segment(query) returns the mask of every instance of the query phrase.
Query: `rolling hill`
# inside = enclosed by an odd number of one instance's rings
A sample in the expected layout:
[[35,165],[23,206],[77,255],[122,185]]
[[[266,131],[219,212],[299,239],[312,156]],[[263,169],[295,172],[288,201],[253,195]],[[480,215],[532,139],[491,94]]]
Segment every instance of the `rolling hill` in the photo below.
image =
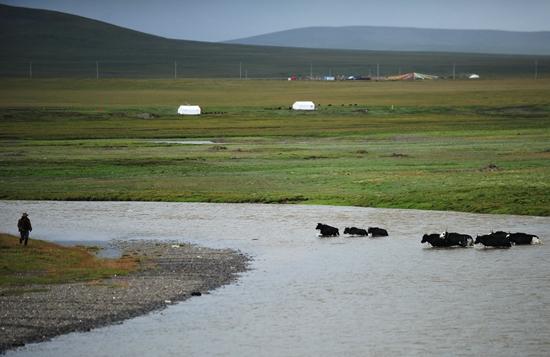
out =
[[288,30],[228,41],[226,43],[311,48],[399,51],[456,52],[506,54],[550,55],[550,32],[519,32],[488,30],[456,30],[363,26],[350,26],[348,27],[311,27]]
[[290,75],[302,76],[331,74],[352,75],[383,75],[414,71],[450,76],[455,65],[457,75],[475,72],[485,77],[524,76],[533,77],[534,59],[538,59],[538,69],[540,78],[550,71],[550,56],[489,55],[485,54],[430,52],[400,52],[312,49],[215,43],[168,39],[77,16],[51,11],[0,5],[0,77],[18,77],[49,78],[53,77],[110,78],[172,78],[176,77],[211,78],[285,78]]

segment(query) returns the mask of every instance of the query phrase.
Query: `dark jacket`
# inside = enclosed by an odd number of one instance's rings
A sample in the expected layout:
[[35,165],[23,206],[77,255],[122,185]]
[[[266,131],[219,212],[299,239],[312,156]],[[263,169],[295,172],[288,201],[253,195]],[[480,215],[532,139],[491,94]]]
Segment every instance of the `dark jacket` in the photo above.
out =
[[21,231],[32,231],[32,228],[31,223],[28,217],[24,216],[25,217],[21,217],[18,222],[18,230]]

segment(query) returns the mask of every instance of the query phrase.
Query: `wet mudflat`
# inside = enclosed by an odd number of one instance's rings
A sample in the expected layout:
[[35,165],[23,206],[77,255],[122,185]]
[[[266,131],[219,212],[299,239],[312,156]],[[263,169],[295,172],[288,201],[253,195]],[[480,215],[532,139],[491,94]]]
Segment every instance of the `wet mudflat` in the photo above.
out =
[[[8,353],[15,356],[140,355],[221,355],[250,356],[254,355],[321,356],[348,355],[453,355],[543,356],[550,354],[550,219],[541,217],[482,215],[447,212],[318,206],[107,202],[32,202],[2,201],[0,205],[0,229],[15,234],[12,222],[24,209],[30,213],[36,236],[45,239],[86,240],[135,239],[182,240],[214,248],[238,249],[254,257],[251,267],[236,283],[154,313],[128,320],[121,324],[62,336],[48,342],[26,346]],[[539,235],[547,244],[506,249],[430,249],[420,245],[421,234],[445,229],[475,235],[497,230],[530,232]],[[314,228],[318,222],[339,226],[376,226],[388,228],[390,238],[317,238]]]

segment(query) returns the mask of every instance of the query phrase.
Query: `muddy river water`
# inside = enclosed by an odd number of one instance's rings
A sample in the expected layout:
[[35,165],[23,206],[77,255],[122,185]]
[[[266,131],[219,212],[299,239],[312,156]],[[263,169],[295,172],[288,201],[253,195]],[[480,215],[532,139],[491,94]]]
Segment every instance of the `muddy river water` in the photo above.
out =
[[[16,234],[16,223],[22,211],[28,211],[34,227],[31,237],[60,241],[83,241],[121,239],[176,239],[213,247],[226,247],[240,250],[254,257],[251,267],[236,283],[154,313],[86,333],[74,333],[9,352],[8,356],[217,356],[550,356],[550,218],[538,217],[470,214],[449,212],[321,206],[236,204],[109,202],[44,202],[0,201],[0,230]],[[529,232],[540,236],[547,244],[536,246],[517,246],[510,249],[431,249],[420,244],[422,233],[446,230],[476,235],[496,230]],[[390,238],[318,238],[314,228],[319,221],[342,228],[346,226],[376,226],[388,228]]]

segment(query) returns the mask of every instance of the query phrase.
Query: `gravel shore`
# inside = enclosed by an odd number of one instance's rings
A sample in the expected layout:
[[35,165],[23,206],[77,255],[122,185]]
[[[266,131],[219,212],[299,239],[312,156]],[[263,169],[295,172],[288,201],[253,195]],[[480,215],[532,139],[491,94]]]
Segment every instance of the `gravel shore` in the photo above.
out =
[[98,281],[53,285],[37,285],[18,287],[0,287],[0,353],[27,343],[43,341],[55,336],[75,331],[88,331],[93,328],[119,322],[151,311],[165,308],[167,305],[199,295],[236,280],[239,274],[247,269],[249,258],[243,254],[232,250],[220,250],[173,242],[139,241],[117,241],[111,243],[124,254],[140,258],[140,270],[127,276],[116,276],[109,279]]

